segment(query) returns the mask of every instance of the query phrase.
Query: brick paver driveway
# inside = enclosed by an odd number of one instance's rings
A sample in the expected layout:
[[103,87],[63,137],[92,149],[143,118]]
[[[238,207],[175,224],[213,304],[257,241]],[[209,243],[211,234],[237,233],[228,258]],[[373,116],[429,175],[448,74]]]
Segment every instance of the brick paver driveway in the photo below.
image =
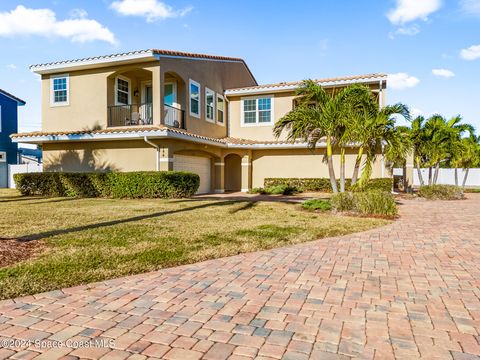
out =
[[472,195],[466,201],[448,202],[405,201],[401,209],[401,219],[388,226],[364,233],[317,241],[297,246],[237,256],[28,297],[0,303],[0,337],[44,341],[41,346],[52,345],[56,341],[71,346],[85,344],[91,339],[103,340],[105,347],[40,349],[34,345],[16,354],[10,349],[0,349],[0,357],[37,358],[53,359],[68,354],[68,358],[142,359],[148,357],[171,359],[271,358],[298,359],[347,359],[351,357],[366,359],[412,358],[473,359],[480,355],[480,219],[480,196]]

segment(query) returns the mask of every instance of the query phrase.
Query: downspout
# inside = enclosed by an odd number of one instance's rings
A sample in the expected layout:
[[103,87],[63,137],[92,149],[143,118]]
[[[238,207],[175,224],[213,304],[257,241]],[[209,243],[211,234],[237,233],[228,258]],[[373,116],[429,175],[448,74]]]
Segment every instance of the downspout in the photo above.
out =
[[156,144],[150,141],[147,136],[144,136],[144,141],[148,144],[156,149],[156,171],[159,171],[160,169],[160,147]]

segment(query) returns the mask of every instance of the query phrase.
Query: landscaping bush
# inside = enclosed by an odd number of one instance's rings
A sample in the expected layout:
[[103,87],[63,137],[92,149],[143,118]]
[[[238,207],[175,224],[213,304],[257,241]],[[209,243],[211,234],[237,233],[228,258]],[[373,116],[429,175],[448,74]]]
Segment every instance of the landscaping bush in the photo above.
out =
[[54,172],[19,174],[14,176],[17,188],[23,195],[60,196],[77,197],[102,197],[125,198],[179,198],[192,196],[198,189],[200,182],[199,175],[187,172],[171,171],[169,172],[129,172],[123,173],[119,172],[99,173],[70,173]]
[[347,192],[335,194],[331,197],[331,205],[334,210],[341,212],[352,212],[370,215],[395,216],[397,213],[397,207],[393,196],[389,192],[376,190],[369,190],[371,191],[359,192]]
[[331,210],[332,207],[329,201],[325,199],[311,199],[304,202],[303,201],[302,207],[307,210],[312,211],[318,210],[323,211],[327,211]]
[[457,186],[449,185],[427,185],[419,187],[418,196],[431,200],[458,200],[464,198],[464,192],[462,188]]
[[[294,188],[301,192],[309,191],[322,192],[332,192],[329,178],[266,178],[264,181],[264,187],[269,188],[281,185],[289,186]],[[368,183],[363,188],[359,188],[358,185],[354,186],[356,191],[380,190],[389,192],[392,190],[393,178],[377,178],[375,179],[370,179]],[[351,187],[351,179],[345,179],[345,186],[348,191]],[[337,180],[337,184],[339,187],[339,180]]]
[[262,195],[269,194],[267,190],[265,188],[257,187],[258,188],[253,188],[249,190],[248,191],[249,194],[260,194]]
[[294,187],[293,187],[286,185],[277,185],[272,187],[264,188],[253,188],[247,192],[250,194],[257,194],[268,195],[272,194],[277,195],[292,195],[295,193],[300,192]]

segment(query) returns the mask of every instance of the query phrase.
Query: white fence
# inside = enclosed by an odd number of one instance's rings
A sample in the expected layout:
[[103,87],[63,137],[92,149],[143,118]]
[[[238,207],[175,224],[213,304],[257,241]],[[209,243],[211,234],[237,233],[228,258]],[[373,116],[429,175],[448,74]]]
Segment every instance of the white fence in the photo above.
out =
[[8,187],[11,188],[15,188],[15,183],[13,177],[14,174],[23,173],[25,173],[42,172],[43,168],[42,164],[30,163],[25,163],[27,164],[9,165],[8,166]]
[[[455,169],[440,168],[438,177],[437,184],[455,185]],[[480,187],[480,168],[473,168],[469,170],[466,185],[468,187]],[[415,167],[413,170],[413,186],[420,186],[420,181],[418,175],[417,169]],[[429,168],[422,168],[421,171],[424,183],[428,185],[428,180]],[[458,184],[462,185],[465,173],[464,169],[457,169],[458,179]],[[394,175],[403,175],[403,169],[394,169]],[[432,178],[434,175],[436,169],[432,169]]]

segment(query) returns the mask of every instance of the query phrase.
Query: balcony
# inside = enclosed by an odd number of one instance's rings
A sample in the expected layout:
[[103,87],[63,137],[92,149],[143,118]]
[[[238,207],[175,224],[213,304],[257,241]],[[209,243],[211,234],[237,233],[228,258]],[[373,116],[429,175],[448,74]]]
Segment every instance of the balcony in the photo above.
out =
[[127,126],[148,125],[153,125],[153,107],[152,103],[144,103],[142,104],[132,104],[124,105],[108,106],[108,126],[111,127]]
[[163,124],[167,126],[183,129],[186,129],[185,118],[185,111],[181,109],[176,108],[166,104],[164,104],[164,113]]

